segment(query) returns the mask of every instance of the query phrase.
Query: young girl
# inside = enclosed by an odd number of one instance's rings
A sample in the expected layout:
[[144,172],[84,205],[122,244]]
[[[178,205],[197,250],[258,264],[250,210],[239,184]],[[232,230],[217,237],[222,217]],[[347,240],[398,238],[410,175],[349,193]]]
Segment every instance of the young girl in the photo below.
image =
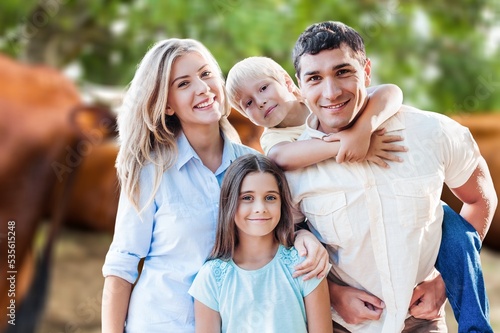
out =
[[[230,163],[239,156],[257,152],[240,144],[236,133],[227,120],[229,106],[225,93],[221,70],[210,52],[196,40],[172,38],[158,42],[148,51],[137,70],[126,95],[118,119],[121,146],[117,159],[117,169],[121,185],[121,191],[114,236],[103,267],[104,282],[102,309],[102,332],[194,332],[194,314],[193,299],[187,292],[195,276],[213,247],[221,181]],[[328,256],[319,242],[310,234],[303,232],[296,237],[296,246],[309,255],[301,268],[316,274],[328,270]],[[143,268],[139,278],[138,263],[144,257]]]
[[215,245],[207,262],[202,267],[188,292],[195,298],[195,314],[196,332],[284,332],[332,332],[332,327],[327,283],[325,279],[314,278],[307,281],[293,277],[293,267],[302,260],[292,245],[294,228],[292,214],[291,197],[285,176],[279,167],[268,158],[261,155],[246,155],[240,157],[229,167],[221,189],[219,214]]
[[401,161],[401,158],[391,153],[404,151],[405,147],[393,144],[392,142],[403,140],[400,136],[384,135],[383,131],[374,132],[383,122],[396,113],[402,104],[402,93],[398,86],[392,85],[384,85],[371,89],[372,93],[365,111],[353,127],[340,133],[331,134],[322,140],[312,140],[296,141],[305,128],[305,121],[310,113],[301,96],[299,90],[288,73],[272,59],[265,57],[249,57],[235,64],[228,73],[227,82],[228,96],[233,107],[256,124],[265,128],[261,138],[261,147],[266,154],[285,170],[292,170],[308,166],[335,156],[338,162],[356,162],[366,160],[388,168],[388,164],[384,160]]

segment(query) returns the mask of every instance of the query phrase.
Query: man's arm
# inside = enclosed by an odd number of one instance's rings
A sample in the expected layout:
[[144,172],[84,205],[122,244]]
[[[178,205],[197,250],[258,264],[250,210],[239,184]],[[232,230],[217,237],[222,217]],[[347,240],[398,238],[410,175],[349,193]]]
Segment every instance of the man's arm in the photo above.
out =
[[295,267],[295,271],[293,277],[303,276],[304,281],[314,277],[323,278],[328,272],[329,266],[329,256],[327,251],[318,239],[309,231],[305,229],[301,229],[295,232],[295,237],[294,246],[300,256],[306,256],[306,259]]
[[446,300],[446,291],[444,282],[440,274],[436,271],[430,276],[431,277],[414,288],[409,310],[411,315],[416,318],[430,320],[438,318]]
[[[485,160],[481,157],[477,167],[464,185],[450,190],[463,202],[463,206],[460,215],[474,227],[483,241],[492,220],[498,201],[491,177],[487,166]],[[431,319],[436,318],[439,314],[440,310],[446,299],[444,283],[440,274],[432,278],[423,282],[418,286],[414,290],[410,308],[410,314],[417,318],[426,319]]]
[[346,323],[353,324],[358,324],[368,320],[379,320],[385,306],[385,304],[378,298],[364,291],[348,286],[342,286],[332,281],[328,280],[329,291],[330,295],[330,301],[331,305],[344,320]]
[[498,200],[490,173],[485,160],[481,157],[477,167],[465,184],[459,187],[451,189],[455,196],[461,200],[463,204],[460,215],[474,227],[483,241],[490,226],[493,216],[498,204]]
[[308,280],[316,276],[318,278],[322,278],[327,275],[330,267],[329,258],[329,254],[323,245],[310,231],[304,216],[298,207],[298,203],[294,203],[293,214],[293,219],[295,227],[295,233],[294,246],[300,257],[306,256],[306,259],[301,263],[295,266],[293,277],[303,276],[303,280]]

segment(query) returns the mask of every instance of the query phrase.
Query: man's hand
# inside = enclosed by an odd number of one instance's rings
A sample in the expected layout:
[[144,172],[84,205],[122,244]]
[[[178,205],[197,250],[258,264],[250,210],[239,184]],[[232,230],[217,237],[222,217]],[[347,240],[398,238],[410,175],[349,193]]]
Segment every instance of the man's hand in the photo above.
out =
[[410,313],[413,317],[421,319],[431,320],[439,317],[441,311],[446,300],[446,294],[444,281],[442,279],[441,275],[438,276],[430,280],[422,282],[414,289],[412,298],[410,304]]
[[331,305],[343,319],[347,324],[359,324],[367,320],[379,320],[385,306],[385,305],[379,298],[361,290],[352,287],[339,285],[331,281],[328,281],[329,287]]
[[303,280],[307,280],[317,276],[318,278],[322,278],[328,274],[329,266],[329,254],[321,243],[311,232],[302,229],[297,231],[295,234],[296,235],[294,245],[300,256],[306,256],[306,259],[301,263],[295,267],[295,271],[293,277],[304,275]]

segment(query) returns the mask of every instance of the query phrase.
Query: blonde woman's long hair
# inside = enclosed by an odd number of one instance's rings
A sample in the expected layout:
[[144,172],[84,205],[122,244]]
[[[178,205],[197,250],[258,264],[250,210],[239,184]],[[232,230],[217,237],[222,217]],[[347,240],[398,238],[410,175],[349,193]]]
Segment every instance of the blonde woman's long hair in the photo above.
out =
[[[222,116],[219,122],[221,130],[229,140],[240,142],[238,134],[227,118],[230,111],[230,106],[226,93],[222,71],[215,59],[205,46],[196,40],[171,38],[166,40],[159,41],[151,47],[139,64],[133,79],[129,85],[118,114],[118,126],[120,147],[116,162],[117,173],[122,190],[139,213],[152,202],[160,184],[162,174],[175,163],[178,154],[176,139],[182,129],[179,119],[175,114],[169,117],[166,113],[170,78],[173,64],[177,58],[191,52],[196,52],[203,56],[213,68],[217,70],[223,87],[221,96]],[[149,163],[153,164],[155,172],[151,195],[144,205],[140,208],[139,198],[140,194],[139,181],[141,169]]]

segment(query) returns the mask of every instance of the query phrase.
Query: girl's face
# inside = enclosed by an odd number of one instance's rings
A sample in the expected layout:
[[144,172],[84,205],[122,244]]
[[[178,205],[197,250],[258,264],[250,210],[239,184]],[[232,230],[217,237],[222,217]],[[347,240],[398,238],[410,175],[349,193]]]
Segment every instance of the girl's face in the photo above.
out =
[[174,61],[172,67],[168,91],[167,108],[167,114],[170,115],[176,114],[180,121],[182,127],[197,125],[203,125],[216,123],[220,120],[223,110],[223,93],[222,84],[216,68],[200,54],[196,52],[190,52],[181,56]]
[[279,221],[281,216],[281,198],[277,182],[274,176],[270,173],[258,172],[252,172],[247,175],[242,182],[238,200],[238,204],[235,219],[235,223],[238,229],[239,237],[262,237],[266,236],[274,237],[273,232]]
[[293,89],[289,84],[283,84],[269,77],[258,80],[248,79],[242,81],[240,93],[241,98],[239,102],[241,108],[253,123],[268,128],[277,127],[286,117],[297,101],[296,96],[292,93]]

